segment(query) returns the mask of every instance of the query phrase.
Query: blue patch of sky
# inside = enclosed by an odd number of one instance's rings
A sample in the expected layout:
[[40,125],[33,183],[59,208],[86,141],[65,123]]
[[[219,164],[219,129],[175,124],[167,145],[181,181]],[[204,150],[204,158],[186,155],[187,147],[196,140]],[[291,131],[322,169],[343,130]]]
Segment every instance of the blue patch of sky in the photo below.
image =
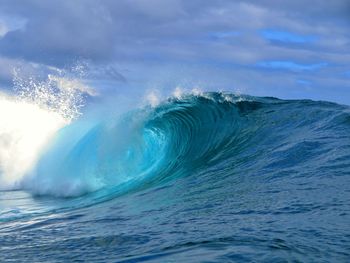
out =
[[312,84],[312,82],[307,80],[301,79],[297,79],[299,80],[296,80],[297,85],[298,84],[307,86]]
[[329,64],[324,62],[320,63],[310,64],[302,64],[291,61],[261,61],[255,65],[261,68],[272,69],[280,70],[301,71],[313,71],[318,70],[327,66]]
[[281,30],[265,29],[266,30],[262,30],[259,32],[261,36],[265,39],[272,41],[274,41],[286,43],[291,43],[300,44],[311,43],[317,41],[317,37],[308,35],[301,35],[286,31]]
[[210,32],[208,35],[209,38],[214,39],[224,39],[236,37],[241,35],[241,32],[237,31],[222,31],[218,32]]

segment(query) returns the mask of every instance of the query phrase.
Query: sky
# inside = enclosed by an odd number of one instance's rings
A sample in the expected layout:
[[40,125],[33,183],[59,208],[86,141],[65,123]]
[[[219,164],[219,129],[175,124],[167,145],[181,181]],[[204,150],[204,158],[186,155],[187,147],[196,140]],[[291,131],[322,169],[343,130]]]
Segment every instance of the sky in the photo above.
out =
[[54,1],[33,0],[0,0],[0,90],[10,90],[13,85],[13,75],[15,70],[35,76],[42,76],[49,72],[71,69],[83,64],[85,74],[78,77],[101,94],[124,92],[129,89],[135,90],[141,95],[147,90],[158,90],[165,93],[178,87],[188,90],[195,88],[214,91],[222,90],[259,96],[274,96],[280,98],[326,100],[350,105],[350,0],[285,1],[271,0],[242,1],[224,0],[211,1],[197,0],[67,0]]

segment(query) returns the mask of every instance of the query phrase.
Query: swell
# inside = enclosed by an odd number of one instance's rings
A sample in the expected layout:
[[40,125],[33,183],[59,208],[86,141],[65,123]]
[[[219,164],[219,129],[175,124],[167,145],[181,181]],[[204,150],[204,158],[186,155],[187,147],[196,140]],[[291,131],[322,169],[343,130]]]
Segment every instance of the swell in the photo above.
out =
[[215,93],[199,96],[187,95],[177,99],[171,98],[155,108],[149,107],[130,112],[119,119],[91,120],[89,124],[78,122],[62,129],[48,151],[44,154],[32,175],[27,178],[22,185],[40,195],[71,196],[76,196],[102,189],[108,189],[107,193],[122,192],[143,188],[192,173],[197,169],[204,169],[232,154],[245,144],[254,130],[246,115],[262,106],[261,102],[244,100],[244,98]]
[[[98,122],[83,129],[80,124],[72,125],[62,131],[56,142],[40,161],[34,174],[24,185],[39,195],[76,196],[103,189],[100,193],[106,196],[144,189],[177,178],[203,171],[221,163],[233,170],[243,169],[248,166],[256,167],[258,163],[264,164],[261,169],[272,169],[277,166],[281,168],[306,163],[315,157],[320,158],[322,153],[326,153],[328,149],[322,149],[322,132],[332,129],[335,136],[340,132],[337,128],[349,129],[347,107],[329,103],[306,101],[285,101],[272,98],[260,98],[221,93],[207,93],[199,96],[185,95],[180,98],[171,98],[155,108],[149,107],[128,113],[120,119],[110,119]],[[304,160],[292,159],[302,149],[307,151]],[[72,139],[74,133],[79,133],[78,139]],[[315,143],[320,145],[309,147]]]
[[[246,96],[238,96],[227,93],[206,93],[199,95],[184,95],[178,98],[170,98],[156,107],[149,106],[129,112],[118,118],[106,118],[102,113],[92,118],[84,118],[62,128],[45,148],[38,163],[21,182],[18,187],[26,191],[15,194],[33,204],[18,210],[3,210],[0,215],[0,222],[34,215],[39,216],[56,212],[92,206],[132,193],[149,193],[170,185],[176,185],[179,179],[189,177],[196,178],[200,176],[203,190],[208,188],[211,183],[217,188],[229,187],[232,192],[235,186],[223,184],[235,177],[243,181],[245,176],[255,176],[266,182],[271,182],[287,176],[307,178],[317,176],[316,180],[329,177],[346,175],[350,166],[350,107],[327,102],[318,102],[306,100],[284,100]],[[6,200],[6,192],[0,192]],[[35,131],[40,132],[41,123]]]
[[[33,174],[23,183],[24,187],[40,195],[50,195],[67,197],[78,196],[93,192],[90,196],[93,203],[106,200],[125,193],[138,191],[162,184],[168,181],[213,169],[218,166],[230,176],[235,172],[243,173],[253,169],[274,172],[283,169],[290,169],[295,166],[308,166],[312,160],[325,161],[324,165],[332,165],[326,153],[342,145],[329,145],[323,135],[345,136],[349,128],[349,116],[348,107],[326,102],[298,101],[286,101],[273,98],[261,98],[221,93],[206,93],[198,96],[186,94],[180,98],[170,98],[157,107],[148,107],[130,112],[119,119],[95,120],[85,126],[78,122],[63,129],[49,150],[42,158]],[[304,152],[304,158],[299,158],[298,152]]]

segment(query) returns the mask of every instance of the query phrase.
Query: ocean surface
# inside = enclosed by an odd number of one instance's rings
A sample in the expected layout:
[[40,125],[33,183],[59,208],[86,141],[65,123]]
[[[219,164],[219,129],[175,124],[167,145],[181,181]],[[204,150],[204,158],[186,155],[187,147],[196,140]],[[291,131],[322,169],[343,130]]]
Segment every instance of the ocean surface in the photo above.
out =
[[282,100],[274,98],[237,95],[226,93],[183,94],[167,99],[154,106],[139,107],[113,118],[96,114],[67,124],[60,116],[45,112],[32,105],[0,96],[0,262],[350,262],[350,107],[328,102],[305,100]]

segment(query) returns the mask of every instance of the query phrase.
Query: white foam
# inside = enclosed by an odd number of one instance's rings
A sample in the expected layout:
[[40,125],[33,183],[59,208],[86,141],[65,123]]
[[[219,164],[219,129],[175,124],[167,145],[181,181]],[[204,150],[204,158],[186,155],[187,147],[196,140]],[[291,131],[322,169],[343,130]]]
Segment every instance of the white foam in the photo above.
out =
[[56,112],[44,109],[35,104],[20,100],[17,100],[4,95],[0,95],[0,190],[16,188],[26,174],[34,167],[45,147],[49,142],[57,131],[69,122],[69,121]]
[[161,96],[159,91],[157,90],[152,90],[147,92],[144,100],[145,100],[147,104],[152,105],[150,106],[154,107],[158,106],[161,100]]
[[80,80],[73,77],[66,77],[64,71],[57,75],[48,75],[46,79],[39,80],[32,76],[23,77],[19,68],[14,71],[14,89],[16,94],[11,97],[0,93],[0,190],[18,188],[25,177],[29,175],[57,132],[62,128],[80,115],[80,110],[84,104],[84,93],[92,96],[97,94],[91,88],[83,84]]
[[183,94],[183,90],[182,88],[178,86],[179,87],[176,87],[172,94],[175,98],[180,99],[181,99]]

